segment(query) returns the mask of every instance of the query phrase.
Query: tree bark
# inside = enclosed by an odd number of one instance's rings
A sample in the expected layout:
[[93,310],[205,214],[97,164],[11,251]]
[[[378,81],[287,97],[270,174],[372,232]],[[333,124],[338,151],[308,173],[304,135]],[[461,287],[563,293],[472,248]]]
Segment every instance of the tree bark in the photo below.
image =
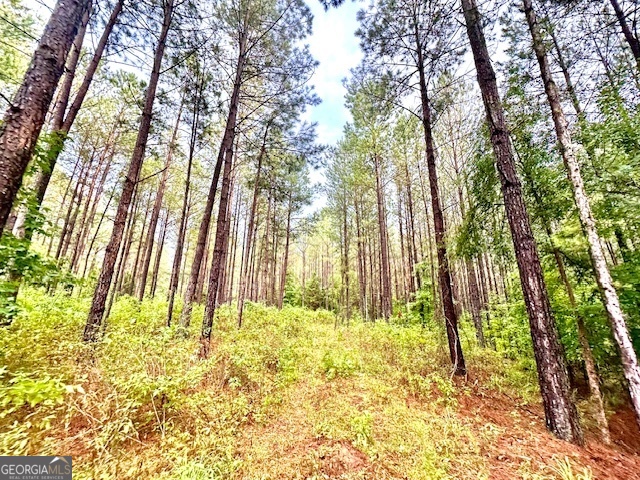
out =
[[576,408],[572,401],[568,376],[563,351],[552,314],[547,291],[538,254],[512,152],[502,104],[498,91],[497,82],[485,41],[480,15],[474,0],[462,0],[465,21],[476,68],[478,83],[482,94],[504,200],[506,213],[510,228],[526,307],[528,313],[540,387],[545,413],[547,428],[561,439],[581,444],[583,439]]
[[81,23],[84,12],[88,9],[90,0],[58,0],[35,51],[30,65],[12,102],[4,116],[0,130],[0,237],[3,232],[14,201],[43,125],[56,88],[63,73],[66,59]]
[[[55,121],[52,130],[60,136],[61,141],[64,141],[70,130],[81,107],[102,57],[109,38],[120,14],[123,6],[123,0],[118,0],[114,8],[97,45],[93,56],[87,68],[82,82],[66,115],[62,108],[57,114],[61,117]],[[60,144],[57,149],[50,153],[46,167],[37,174],[35,182],[36,200],[39,207],[43,200],[55,166],[62,149]],[[66,109],[66,102],[64,106]]]
[[117,255],[120,245],[132,196],[138,180],[144,157],[153,114],[153,109],[167,37],[173,16],[174,0],[166,0],[163,6],[163,23],[157,46],[155,50],[154,61],[148,87],[145,96],[144,108],[135,146],[116,213],[111,237],[106,249],[101,273],[98,279],[86,325],[83,337],[84,341],[96,341],[99,328],[102,322],[107,296],[112,279]]
[[576,154],[576,147],[573,143],[562,107],[558,90],[552,76],[541,34],[531,0],[523,0],[524,11],[532,37],[534,50],[539,64],[547,98],[549,103],[560,150],[572,188],[581,224],[587,238],[593,267],[604,305],[620,352],[624,375],[627,381],[632,404],[639,427],[640,425],[640,368],[618,297],[603,251],[588,197],[585,188]]

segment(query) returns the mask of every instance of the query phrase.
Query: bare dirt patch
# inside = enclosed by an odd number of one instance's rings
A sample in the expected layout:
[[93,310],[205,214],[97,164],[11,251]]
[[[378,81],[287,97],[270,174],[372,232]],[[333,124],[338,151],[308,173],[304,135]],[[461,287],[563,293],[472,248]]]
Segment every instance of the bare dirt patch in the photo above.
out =
[[610,446],[602,444],[592,432],[586,432],[586,445],[581,447],[556,439],[545,428],[543,411],[540,405],[521,405],[512,398],[494,391],[484,391],[478,387],[474,387],[470,395],[459,395],[459,414],[475,424],[475,430],[496,428],[496,433],[492,436],[486,436],[481,439],[482,454],[488,460],[491,478],[500,479],[521,478],[523,470],[534,471],[552,476],[557,475],[558,462],[568,457],[577,470],[584,468],[590,469],[595,479],[640,479],[640,456],[632,450],[638,441],[637,427],[634,421],[631,429],[628,416],[623,412],[612,420],[612,435],[614,444]]

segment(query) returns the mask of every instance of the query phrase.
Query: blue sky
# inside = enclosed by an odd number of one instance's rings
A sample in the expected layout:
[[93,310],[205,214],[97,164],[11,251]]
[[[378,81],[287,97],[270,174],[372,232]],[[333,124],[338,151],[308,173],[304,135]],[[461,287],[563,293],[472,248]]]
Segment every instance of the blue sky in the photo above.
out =
[[335,144],[342,134],[344,124],[350,120],[350,114],[344,106],[344,95],[346,91],[342,85],[342,79],[349,76],[349,70],[357,66],[362,57],[358,40],[354,34],[358,26],[356,19],[356,12],[363,7],[363,3],[347,0],[342,6],[325,11],[318,0],[308,0],[308,4],[314,15],[313,34],[308,40],[313,57],[320,62],[312,80],[318,94],[322,100],[321,104],[310,109],[308,120],[317,122],[318,142],[326,144]]

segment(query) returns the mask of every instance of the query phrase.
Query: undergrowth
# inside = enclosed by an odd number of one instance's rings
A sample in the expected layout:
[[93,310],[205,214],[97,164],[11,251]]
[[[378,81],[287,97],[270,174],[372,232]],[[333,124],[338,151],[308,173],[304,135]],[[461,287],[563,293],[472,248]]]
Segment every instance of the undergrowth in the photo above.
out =
[[[80,341],[89,301],[60,294],[49,296],[41,290],[25,289],[20,300],[21,312],[10,327],[0,330],[0,455],[73,454],[75,478],[165,478],[186,479],[269,478],[321,478],[322,458],[310,445],[322,444],[325,449],[345,442],[362,452],[378,472],[373,478],[445,479],[461,471],[475,471],[480,479],[488,476],[487,464],[480,452],[479,441],[498,434],[491,430],[474,432],[457,415],[459,397],[469,394],[469,386],[453,380],[438,328],[359,322],[337,327],[333,313],[288,307],[281,310],[254,304],[247,306],[242,330],[235,327],[235,312],[228,305],[218,309],[209,359],[199,359],[198,322],[203,310],[195,308],[193,324],[187,333],[179,326],[165,327],[166,302],[125,297],[116,301],[99,343],[90,347]],[[487,385],[526,402],[536,398],[535,377],[493,351],[476,349],[469,325],[461,326],[468,361]],[[301,449],[300,459],[285,462],[273,455],[272,448]]]

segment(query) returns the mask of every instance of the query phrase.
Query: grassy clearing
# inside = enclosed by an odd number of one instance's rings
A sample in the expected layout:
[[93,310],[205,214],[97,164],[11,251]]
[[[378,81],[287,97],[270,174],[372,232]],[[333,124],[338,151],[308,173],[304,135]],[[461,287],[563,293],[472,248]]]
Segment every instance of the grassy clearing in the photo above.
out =
[[[475,349],[470,331],[463,334],[472,376],[465,381],[452,380],[440,328],[357,323],[336,329],[333,313],[290,308],[280,311],[258,305],[247,307],[245,327],[236,330],[232,309],[222,308],[215,324],[211,357],[198,360],[198,324],[189,332],[164,326],[165,302],[122,299],[114,306],[103,341],[92,348],[79,341],[89,302],[60,295],[52,297],[31,289],[22,298],[23,313],[9,329],[0,331],[1,454],[73,454],[75,478],[260,479],[388,478],[392,479],[495,478],[492,450],[514,428],[530,429],[528,417],[519,418],[518,407],[537,402],[534,375],[490,351]],[[510,469],[523,478],[571,478],[560,473],[573,465],[561,455],[550,463],[521,460]],[[482,398],[496,394],[513,401],[500,407],[509,422],[484,418]]]

